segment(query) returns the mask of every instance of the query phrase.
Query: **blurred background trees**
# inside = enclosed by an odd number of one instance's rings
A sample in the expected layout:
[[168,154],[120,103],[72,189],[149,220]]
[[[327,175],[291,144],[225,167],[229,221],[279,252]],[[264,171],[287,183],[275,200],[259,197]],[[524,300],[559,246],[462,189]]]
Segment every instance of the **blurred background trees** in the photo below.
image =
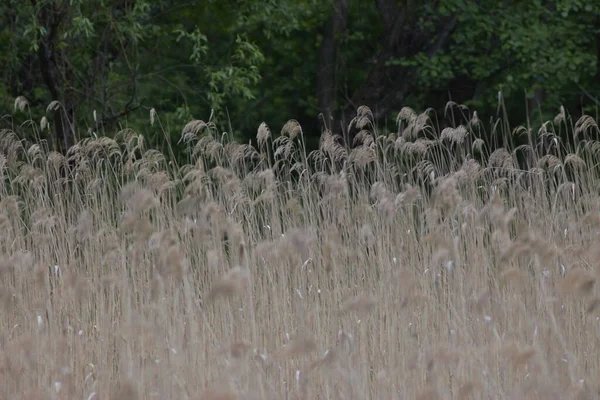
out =
[[[462,0],[201,0],[195,1],[153,0],[6,0],[0,3],[0,102],[5,115],[11,111],[18,96],[24,96],[28,103],[19,102],[22,120],[47,118],[48,124],[39,136],[64,149],[83,136],[110,134],[127,127],[142,133],[154,146],[176,145],[183,125],[193,118],[215,121],[219,129],[246,141],[253,137],[259,124],[265,120],[276,132],[291,117],[299,121],[313,146],[325,127],[342,134],[360,104],[370,106],[381,129],[395,129],[395,116],[404,105],[420,110],[431,107],[441,116],[449,100],[475,108],[483,119],[497,115],[500,91],[510,120],[515,124],[528,123],[533,125],[556,114],[562,104],[572,115],[596,114],[600,84],[600,0],[522,1]],[[20,123],[18,114],[1,119],[3,125]],[[154,125],[149,123],[151,109],[157,111]]]

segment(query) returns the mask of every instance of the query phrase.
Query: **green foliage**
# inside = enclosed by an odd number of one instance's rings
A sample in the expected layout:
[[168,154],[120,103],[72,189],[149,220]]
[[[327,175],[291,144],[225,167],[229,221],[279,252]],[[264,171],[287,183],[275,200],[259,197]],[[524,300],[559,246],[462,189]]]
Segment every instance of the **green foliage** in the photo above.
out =
[[[89,130],[98,134],[112,132],[116,126],[128,126],[158,139],[157,128],[149,125],[148,112],[153,107],[175,144],[182,126],[192,118],[213,120],[219,129],[244,138],[252,137],[263,120],[275,129],[291,118],[300,119],[309,137],[320,133],[316,75],[321,67],[319,54],[332,15],[341,3],[349,5],[346,26],[336,37],[333,107],[338,111],[361,104],[352,104],[353,94],[375,74],[407,76],[407,94],[387,111],[391,115],[405,105],[420,109],[433,104],[439,111],[450,98],[477,108],[482,115],[495,113],[498,90],[518,109],[523,109],[524,98],[535,99],[543,109],[554,114],[561,104],[573,111],[597,106],[593,97],[600,88],[597,78],[600,1],[573,0],[509,2],[462,0],[444,0],[437,2],[392,1],[404,15],[403,39],[394,47],[385,47],[390,34],[384,27],[382,14],[374,0],[214,0],[178,2],[172,0],[115,2],[103,0],[49,0],[27,1],[7,0],[0,5],[0,63],[3,67],[0,85],[0,106],[7,110],[18,95],[27,97],[33,116],[41,118],[51,100],[71,101],[79,131]],[[382,80],[376,96],[392,96],[399,88]],[[437,49],[445,21],[456,18],[456,25]],[[529,115],[512,111],[523,122]],[[52,68],[45,77],[45,61]]]

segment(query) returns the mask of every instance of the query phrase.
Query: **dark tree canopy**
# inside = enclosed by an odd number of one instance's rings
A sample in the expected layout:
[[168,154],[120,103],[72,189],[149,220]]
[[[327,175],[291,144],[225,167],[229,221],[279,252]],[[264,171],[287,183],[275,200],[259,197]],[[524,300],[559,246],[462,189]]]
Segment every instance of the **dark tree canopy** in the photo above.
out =
[[[177,143],[182,126],[192,118],[214,121],[221,129],[244,139],[252,138],[262,120],[275,128],[292,118],[301,122],[308,137],[317,138],[325,126],[342,134],[360,105],[369,105],[382,129],[394,124],[395,115],[405,105],[419,110],[429,106],[442,113],[449,100],[477,109],[480,115],[495,115],[500,91],[515,123],[521,123],[554,115],[562,104],[574,114],[595,113],[600,85],[600,0],[525,1],[457,0],[406,1],[394,0],[201,0],[195,1],[151,0],[6,0],[0,6],[0,99],[4,110],[9,111],[19,95],[29,102],[25,118],[46,116],[50,124],[42,135],[63,149],[82,136],[110,134],[125,126],[138,130],[158,146]],[[148,121],[151,110],[157,121],[152,127]]]

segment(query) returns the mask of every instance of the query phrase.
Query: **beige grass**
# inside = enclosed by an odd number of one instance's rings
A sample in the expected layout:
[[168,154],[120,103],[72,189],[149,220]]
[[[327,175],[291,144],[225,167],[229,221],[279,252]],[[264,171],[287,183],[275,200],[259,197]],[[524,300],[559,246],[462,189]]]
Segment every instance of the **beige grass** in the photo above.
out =
[[[1,399],[553,399],[598,398],[600,387],[599,295],[595,285],[600,259],[600,189],[598,128],[590,117],[574,122],[563,112],[536,133],[522,127],[512,130],[501,120],[492,125],[490,135],[505,148],[490,150],[481,139],[485,129],[475,113],[465,124],[439,130],[431,117],[405,108],[399,115],[397,132],[382,136],[375,130],[369,109],[363,107],[352,125],[359,130],[353,151],[344,147],[328,132],[323,133],[320,150],[306,154],[301,126],[292,120],[276,138],[265,123],[258,128],[257,147],[229,142],[209,123],[194,120],[184,128],[181,141],[189,150],[189,163],[180,167],[167,162],[160,152],[145,149],[142,135],[126,130],[115,138],[86,139],[72,148],[66,157],[46,150],[44,143],[26,144],[11,130],[0,131],[0,395]],[[74,168],[66,177],[62,172],[70,161]]]

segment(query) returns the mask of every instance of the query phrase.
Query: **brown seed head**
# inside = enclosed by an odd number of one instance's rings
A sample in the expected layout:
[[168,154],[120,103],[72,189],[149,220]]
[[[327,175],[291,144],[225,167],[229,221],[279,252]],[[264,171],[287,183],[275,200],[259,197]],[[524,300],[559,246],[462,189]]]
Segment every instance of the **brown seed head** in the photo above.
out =
[[219,281],[214,285],[208,297],[209,301],[219,297],[231,297],[241,292],[249,286],[250,282],[250,274],[248,269],[238,266],[233,268]]

